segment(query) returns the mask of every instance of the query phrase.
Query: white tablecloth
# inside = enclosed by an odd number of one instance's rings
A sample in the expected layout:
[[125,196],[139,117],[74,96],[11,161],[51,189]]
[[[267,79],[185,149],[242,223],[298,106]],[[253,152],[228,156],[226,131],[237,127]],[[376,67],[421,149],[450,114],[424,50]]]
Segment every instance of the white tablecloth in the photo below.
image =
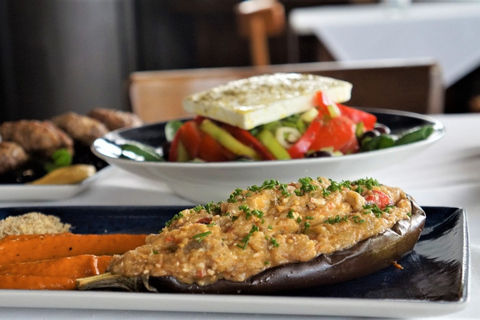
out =
[[480,65],[480,46],[478,42],[480,30],[480,2],[458,3],[438,2],[433,3],[413,3],[403,9],[395,9],[385,4],[336,6],[306,7],[292,10],[289,16],[290,25],[294,33],[301,35],[316,35],[337,61],[386,59],[393,58],[411,58],[428,57],[436,59],[440,64],[443,70],[445,86],[450,86]]
[[[447,132],[445,137],[426,151],[404,162],[378,171],[373,177],[388,185],[398,186],[414,196],[420,205],[433,206],[463,207],[467,211],[471,242],[471,270],[470,301],[464,310],[437,319],[478,319],[480,315],[480,142],[480,114],[464,114],[460,115],[437,115],[433,116],[445,124]],[[174,195],[160,182],[154,184],[114,168],[104,179],[96,181],[89,189],[71,199],[52,202],[6,202],[0,203],[2,207],[19,206],[51,205],[55,206],[74,205],[192,205],[187,201],[183,200]],[[226,314],[157,312],[52,309],[0,308],[0,319],[43,319],[47,320],[71,318],[76,319],[183,319],[314,319],[331,319],[322,317],[295,317],[272,315]]]

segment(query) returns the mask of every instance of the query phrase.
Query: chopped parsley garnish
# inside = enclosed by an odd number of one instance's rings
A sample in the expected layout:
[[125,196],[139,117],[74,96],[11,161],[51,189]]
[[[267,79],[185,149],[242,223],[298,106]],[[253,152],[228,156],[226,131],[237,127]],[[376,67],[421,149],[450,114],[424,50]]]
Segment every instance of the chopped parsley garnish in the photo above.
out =
[[253,234],[254,232],[259,231],[259,228],[257,226],[253,225],[249,233],[242,239],[241,244],[237,244],[236,246],[242,249],[245,249],[248,244],[249,240]]
[[275,238],[267,236],[265,236],[265,239],[271,243],[274,247],[279,247],[279,244]]
[[238,207],[241,210],[246,214],[246,220],[248,220],[252,215],[256,216],[261,219],[263,217],[264,213],[261,211],[256,209],[252,210],[246,205],[242,205]]
[[323,188],[322,193],[323,193],[323,197],[326,197],[330,195],[331,193],[330,189],[329,191],[328,188]]
[[312,192],[318,189],[318,186],[312,184],[310,183],[314,180],[313,179],[309,177],[304,177],[306,178],[301,178],[298,180],[300,183],[301,184],[300,189],[296,189],[294,193],[298,196],[302,196],[307,193]]
[[238,188],[233,192],[231,193],[229,199],[226,201],[229,203],[236,203],[237,201],[237,199],[236,198],[242,194],[243,190],[239,188]]
[[179,220],[179,219],[184,217],[182,212],[180,212],[178,213],[172,217],[172,219],[166,222],[165,225],[167,227],[169,227],[174,221]]
[[360,186],[361,185],[365,186],[368,190],[372,190],[374,186],[375,187],[381,186],[380,185],[380,183],[375,179],[369,178],[367,179],[359,179],[352,182],[352,185]]
[[275,247],[279,247],[279,244],[275,238],[271,237],[270,239],[270,243]]
[[205,209],[205,207],[201,205],[198,205],[194,207],[193,210],[198,213],[199,212],[204,209]]
[[341,215],[336,215],[336,217],[325,219],[327,220],[324,220],[325,223],[332,224],[339,223],[343,221],[348,221],[348,216],[346,215],[343,217],[339,216]]
[[365,221],[366,220],[362,219],[358,216],[353,216],[352,219],[355,223],[364,223]]
[[209,214],[219,214],[221,211],[220,205],[212,202],[206,204],[205,209]]
[[373,213],[377,218],[381,216],[384,212],[379,208],[377,204],[367,204],[363,206],[364,211],[364,215],[365,214]]
[[203,241],[210,233],[211,235],[211,231],[206,231],[208,232],[202,232],[204,233],[197,234],[193,236],[193,239],[199,242]]
[[312,225],[308,222],[305,222],[304,227],[305,225],[304,233],[306,233],[310,227]]
[[287,214],[287,217],[291,219],[294,219],[294,215],[293,214],[294,210],[292,209],[290,209]]
[[390,209],[394,208],[396,206],[389,204],[387,204],[384,208],[383,210],[385,211],[383,212],[390,213]]
[[265,190],[268,189],[273,189],[277,186],[281,184],[280,183],[278,180],[273,180],[274,179],[270,180],[265,180],[260,188]]
[[[357,186],[357,190],[355,190],[359,193],[362,193],[363,191],[363,190],[361,186],[365,186],[368,190],[372,190],[374,186],[380,186],[380,184],[377,180],[372,178],[367,178],[369,179],[359,179],[352,182],[351,181],[351,185],[353,185]],[[361,191],[358,190],[359,186]]]
[[322,192],[324,197],[328,196],[333,192],[337,191],[341,191],[344,187],[355,191],[360,194],[364,192],[364,187],[368,189],[368,190],[372,190],[374,186],[378,186],[380,185],[378,181],[369,177],[368,179],[360,179],[353,181],[346,180],[341,182],[337,182],[330,179],[330,184],[327,188],[323,188]]
[[279,188],[281,191],[283,196],[288,197],[292,195],[289,193],[287,189],[287,185],[285,184],[280,184]]
[[262,190],[262,188],[256,185],[252,185],[254,186],[250,186],[250,187],[246,189],[249,191],[253,192],[257,192]]
[[254,185],[246,189],[249,191],[254,192],[258,192],[264,190],[273,189],[277,188],[275,187],[281,184],[280,183],[278,180],[270,179],[272,180],[265,180],[261,186]]
[[357,188],[355,190],[357,193],[362,194],[364,191],[363,187],[361,185],[357,185]]

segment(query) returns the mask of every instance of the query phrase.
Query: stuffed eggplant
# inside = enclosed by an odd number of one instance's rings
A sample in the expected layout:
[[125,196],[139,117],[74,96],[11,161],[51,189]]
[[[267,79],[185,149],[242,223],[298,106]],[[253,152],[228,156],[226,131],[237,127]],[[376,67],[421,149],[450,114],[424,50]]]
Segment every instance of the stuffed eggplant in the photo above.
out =
[[264,293],[326,285],[345,281],[367,275],[389,266],[411,252],[421,234],[425,220],[425,214],[402,189],[382,185],[373,179],[337,182],[323,178],[304,178],[295,183],[283,184],[275,180],[265,181],[262,185],[235,190],[226,201],[188,209],[179,213],[169,221],[161,232],[147,237],[146,244],[113,259],[108,274],[79,280],[78,285],[79,290],[97,290],[101,289],[139,291],[205,293]]

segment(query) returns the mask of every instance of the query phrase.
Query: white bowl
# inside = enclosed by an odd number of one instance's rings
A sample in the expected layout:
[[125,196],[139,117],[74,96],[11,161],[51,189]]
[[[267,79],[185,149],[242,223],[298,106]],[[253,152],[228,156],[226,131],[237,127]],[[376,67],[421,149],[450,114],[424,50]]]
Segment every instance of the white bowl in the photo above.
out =
[[165,142],[164,123],[158,123],[132,129],[114,131],[95,141],[92,146],[93,152],[99,157],[111,164],[136,175],[156,181],[162,181],[175,193],[181,197],[194,202],[204,204],[212,201],[216,202],[228,199],[229,195],[237,188],[246,188],[253,185],[260,185],[266,180],[274,179],[284,183],[292,182],[304,177],[324,177],[339,181],[344,180],[352,180],[366,177],[380,168],[400,162],[421,152],[444,136],[445,129],[442,123],[430,117],[413,113],[396,111],[368,109],[368,111],[376,115],[379,123],[385,124],[395,133],[403,132],[421,125],[433,124],[435,131],[428,139],[414,143],[380,150],[337,157],[316,158],[289,160],[245,162],[202,163],[148,162],[132,160],[120,157],[119,149],[115,144],[121,144],[127,141],[136,141],[159,149]]

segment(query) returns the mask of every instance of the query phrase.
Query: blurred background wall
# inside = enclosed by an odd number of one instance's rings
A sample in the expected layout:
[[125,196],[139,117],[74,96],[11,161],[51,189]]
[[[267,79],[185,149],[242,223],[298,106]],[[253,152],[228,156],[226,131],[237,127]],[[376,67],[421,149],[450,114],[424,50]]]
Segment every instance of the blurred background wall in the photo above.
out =
[[136,69],[136,45],[134,3],[130,0],[9,0],[1,0],[1,49],[2,117],[10,119],[48,117],[69,109],[81,112],[91,109],[93,106],[118,107],[123,106],[125,97],[121,90],[129,73]]
[[[95,107],[103,107],[130,110],[126,89],[128,85],[128,74],[134,71],[176,69],[206,67],[245,66],[250,64],[248,41],[237,36],[233,6],[240,0],[0,0],[0,121],[28,118],[46,118],[69,110],[83,113]],[[271,41],[272,63],[288,63],[286,40],[284,36]],[[342,0],[288,0],[283,2],[287,11],[295,7],[312,5],[349,3]]]
[[[129,74],[134,71],[240,66],[250,65],[249,46],[248,41],[238,36],[233,6],[241,0],[0,0],[0,121],[28,118],[44,119],[68,110],[83,113],[95,107],[101,107],[130,110],[127,92]],[[271,64],[318,61],[318,40],[314,37],[304,37],[298,44],[299,51],[292,53],[288,46],[288,32],[270,40]],[[466,97],[478,84],[478,69],[447,91],[446,111],[466,112]],[[287,13],[293,8],[330,4],[348,5],[352,3],[375,2],[375,0],[281,0]]]

